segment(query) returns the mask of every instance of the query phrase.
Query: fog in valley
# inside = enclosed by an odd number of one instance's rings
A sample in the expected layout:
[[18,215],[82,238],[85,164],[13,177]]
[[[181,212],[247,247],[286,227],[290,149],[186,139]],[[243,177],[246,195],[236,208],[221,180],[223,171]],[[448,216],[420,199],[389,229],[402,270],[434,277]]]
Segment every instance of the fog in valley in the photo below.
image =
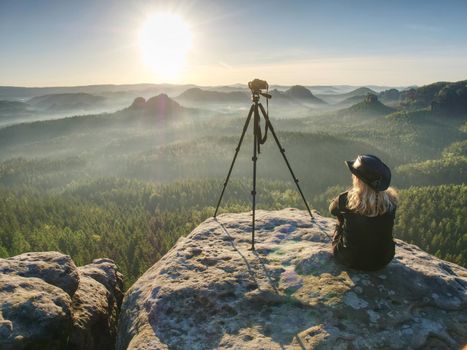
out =
[[[199,87],[168,85],[154,86],[137,85],[133,86],[94,86],[74,88],[1,88],[0,119],[4,124],[0,132],[0,160],[20,159],[24,162],[65,162],[73,158],[75,165],[66,166],[60,171],[77,171],[90,177],[117,176],[159,182],[198,178],[221,178],[225,176],[251,105],[251,93],[246,86]],[[408,164],[441,158],[444,148],[457,141],[462,141],[464,118],[457,116],[441,117],[433,114],[430,103],[417,109],[408,106],[410,90],[339,86],[334,87],[272,86],[270,90],[269,112],[270,118],[292,162],[310,195],[318,194],[334,183],[348,185],[347,176],[339,176],[343,161],[363,152],[378,155],[395,168]],[[259,161],[259,176],[270,179],[287,180],[287,173],[272,135],[264,146]],[[238,176],[251,175],[252,129],[250,124],[237,164]]]

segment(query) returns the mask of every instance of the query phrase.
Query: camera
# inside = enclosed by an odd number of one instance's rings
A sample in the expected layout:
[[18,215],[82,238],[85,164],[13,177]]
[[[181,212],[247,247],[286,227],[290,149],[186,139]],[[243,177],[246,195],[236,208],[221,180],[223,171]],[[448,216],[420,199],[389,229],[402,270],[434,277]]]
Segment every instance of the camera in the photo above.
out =
[[262,90],[267,90],[269,86],[268,87],[268,83],[265,80],[255,79],[248,83],[248,87],[250,88],[252,92],[259,92]]

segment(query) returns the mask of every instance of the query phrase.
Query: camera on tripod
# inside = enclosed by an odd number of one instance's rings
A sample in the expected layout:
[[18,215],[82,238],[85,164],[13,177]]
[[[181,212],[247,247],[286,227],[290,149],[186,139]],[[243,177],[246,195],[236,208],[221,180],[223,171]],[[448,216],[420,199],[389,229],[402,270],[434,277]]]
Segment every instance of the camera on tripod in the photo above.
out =
[[[299,181],[296,177],[285,154],[285,150],[280,143],[267,113],[260,101],[260,95],[268,99],[272,98],[270,94],[261,91],[268,90],[269,86],[265,80],[255,79],[247,83],[252,93],[252,103],[238,144],[224,184],[214,214],[214,218],[216,218],[219,208],[222,199],[240,149],[251,119],[253,118],[253,155],[252,159],[253,163],[253,188],[251,192],[252,196],[252,231],[251,250],[255,250],[254,244],[255,240],[255,221],[256,199],[256,172],[258,156],[260,153],[260,146],[265,143],[268,130],[270,130],[294,181],[297,188],[304,202],[310,216],[313,220],[313,216],[305,197],[299,185]],[[261,114],[265,122],[265,131],[263,137],[260,125]]]
[[248,83],[248,87],[250,88],[254,99],[255,97],[259,98],[259,94],[260,95],[268,99],[271,99],[271,95],[267,93],[262,92],[262,90],[264,90],[268,91],[269,86],[267,82],[267,81],[259,79],[254,79]]
[[248,86],[252,92],[253,93],[258,92],[258,93],[262,91],[260,90],[267,90],[269,86],[267,82],[265,80],[255,79],[248,83]]

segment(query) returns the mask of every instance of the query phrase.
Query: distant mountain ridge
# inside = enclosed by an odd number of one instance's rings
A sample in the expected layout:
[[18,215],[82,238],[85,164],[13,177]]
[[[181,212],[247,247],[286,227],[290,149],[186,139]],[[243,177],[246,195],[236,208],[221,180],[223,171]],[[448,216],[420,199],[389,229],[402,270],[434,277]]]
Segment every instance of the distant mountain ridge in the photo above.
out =
[[379,99],[384,103],[399,103],[403,92],[400,91],[396,89],[390,89],[382,91],[378,95]]
[[340,97],[350,98],[351,97],[358,96],[362,96],[366,95],[371,94],[377,95],[377,92],[369,88],[365,87],[360,87],[348,93],[342,94],[341,93]]
[[23,102],[17,101],[6,101],[0,100],[0,119],[3,117],[8,116],[10,117],[18,115],[22,115],[31,113],[31,106],[28,104]]
[[342,103],[343,101],[350,100],[357,97],[357,96],[362,98],[362,99],[368,94],[372,94],[376,95],[378,93],[373,90],[369,88],[365,87],[360,87],[349,92],[341,94],[319,94],[318,97],[325,101],[329,103],[336,104]]
[[430,108],[435,114],[458,115],[467,116],[467,80],[461,80],[463,81],[451,82],[438,82],[405,91],[401,94],[401,106],[407,109],[411,109]]
[[144,91],[149,89],[157,91],[161,91],[163,90],[167,93],[172,90],[179,91],[183,91],[197,85],[189,84],[182,84],[178,85],[174,84],[156,84],[145,83],[141,84],[101,84],[93,85],[71,86],[41,87],[28,87],[6,86],[0,86],[0,99],[8,99],[29,98],[42,95],[72,93],[80,93],[80,92],[92,94],[96,94],[122,92],[127,92]]
[[364,94],[360,94],[361,92],[368,91],[367,89],[358,89],[353,91],[352,96],[347,98],[344,100],[336,104],[337,106],[348,107],[354,104],[364,101],[368,94],[377,95],[379,101],[385,104],[387,103],[393,106],[399,106],[402,92],[396,89],[390,89],[382,91],[379,93],[369,91]]
[[285,91],[285,95],[286,95],[294,99],[300,100],[300,101],[319,105],[323,105],[327,104],[326,102],[319,98],[313,95],[311,91],[305,87],[300,85],[295,85]]
[[177,113],[181,113],[187,110],[174,100],[170,98],[167,94],[160,94],[146,100],[142,97],[136,98],[132,104],[125,110],[133,112],[143,112],[146,114],[158,115],[162,114],[167,115],[171,115]]
[[0,146],[7,144],[13,141],[18,142],[29,142],[46,138],[52,138],[59,135],[65,136],[77,133],[101,130],[107,130],[112,127],[125,128],[135,126],[147,128],[158,127],[162,123],[166,125],[197,114],[198,110],[183,107],[165,94],[160,94],[146,100],[141,97],[136,98],[130,106],[114,113],[105,113],[77,116],[12,125],[0,129]]
[[276,106],[278,105],[287,106],[293,106],[291,105],[301,106],[306,108],[315,107],[322,107],[327,105],[327,103],[314,95],[313,95],[311,91],[305,87],[300,85],[296,85],[284,91],[281,91],[277,89],[273,89],[269,91]]
[[[68,87],[29,88],[15,87],[0,87],[0,119],[4,125],[13,124],[30,120],[41,120],[75,115],[109,113],[126,108],[139,96],[143,98],[145,103],[151,100],[154,96],[162,93],[172,100],[166,100],[166,110],[180,110],[180,108],[197,108],[230,113],[234,109],[247,108],[250,103],[250,93],[246,84],[200,87],[194,85],[154,84],[127,84],[125,85],[99,85]],[[350,108],[346,113],[356,113],[360,110],[369,114],[372,109],[379,115],[392,112],[386,108],[395,108],[402,111],[415,111],[422,109],[439,116],[467,116],[467,80],[455,82],[438,82],[402,91],[392,88],[384,90],[378,88],[379,93],[368,87],[360,87],[345,93],[315,94],[307,86],[297,85],[287,87],[280,84],[280,89],[271,89],[273,107],[288,115],[293,114],[300,117],[307,117],[314,109],[331,110]],[[376,95],[383,106],[354,105],[364,102],[368,94]],[[326,87],[316,85],[317,91],[347,91],[351,86],[339,85]],[[35,95],[27,100],[18,96],[30,96]],[[147,106],[147,113],[159,113],[154,109],[150,112]],[[4,95],[13,97],[2,101]],[[171,103],[176,101],[178,105]]]
[[80,93],[73,93],[51,94],[34,97],[28,100],[28,104],[38,109],[48,111],[78,110],[83,110],[92,109],[102,105],[106,99],[101,96],[91,95],[93,94],[78,92]]
[[218,91],[204,90],[198,87],[194,87],[187,90],[175,98],[176,101],[180,101],[181,103],[194,104],[214,104],[237,103],[249,103],[249,94],[245,91]]

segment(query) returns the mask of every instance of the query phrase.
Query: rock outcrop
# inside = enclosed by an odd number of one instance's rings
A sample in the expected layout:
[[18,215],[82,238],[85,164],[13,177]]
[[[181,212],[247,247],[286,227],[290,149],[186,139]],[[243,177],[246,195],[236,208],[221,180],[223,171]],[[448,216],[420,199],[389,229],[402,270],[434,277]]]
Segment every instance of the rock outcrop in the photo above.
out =
[[305,212],[294,209],[270,212],[257,211],[256,252],[250,251],[251,213],[225,214],[207,220],[185,238],[181,238],[174,247],[129,289],[122,305],[116,349],[315,349],[415,349],[419,348],[442,349],[457,349],[467,342],[467,314],[466,303],[467,269],[438,259],[413,246],[397,239],[396,257],[386,268],[377,272],[365,273],[341,267],[333,260],[325,233],[332,234],[335,221],[316,214],[312,223]]
[[185,110],[182,106],[172,99],[165,94],[160,94],[146,100],[142,97],[137,97],[128,109],[128,110],[133,111],[142,111],[148,114],[153,115],[157,115],[161,114],[166,115],[170,115],[184,112]]
[[339,110],[337,114],[344,116],[350,116],[354,115],[359,116],[383,116],[391,113],[395,111],[395,109],[387,106],[380,102],[376,94],[369,93],[365,97],[363,101],[355,104],[348,108]]
[[297,85],[290,87],[289,89],[285,91],[285,94],[291,98],[318,105],[323,105],[327,104],[326,102],[315,96],[314,96],[310,90],[303,86]]
[[106,259],[98,259],[82,267],[76,267],[70,257],[57,252],[35,252],[22,254],[8,259],[0,259],[0,349],[87,349],[114,349],[118,316],[123,294],[123,286],[122,277],[113,261]]

